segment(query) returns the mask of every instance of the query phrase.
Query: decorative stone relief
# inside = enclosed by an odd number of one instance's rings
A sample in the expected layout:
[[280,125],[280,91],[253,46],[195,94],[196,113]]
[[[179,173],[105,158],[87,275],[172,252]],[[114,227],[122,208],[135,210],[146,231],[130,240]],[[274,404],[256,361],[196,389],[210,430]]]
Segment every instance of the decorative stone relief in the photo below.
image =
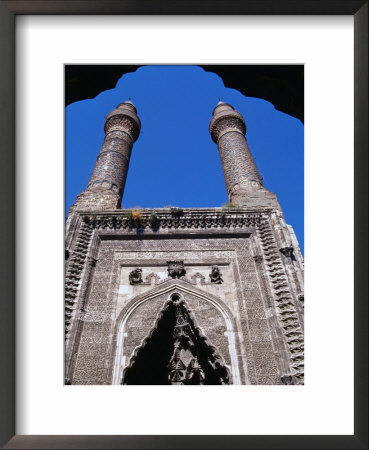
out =
[[142,270],[141,268],[137,268],[135,269],[129,273],[129,281],[131,285],[135,285],[143,283],[142,276]]
[[[220,294],[234,295],[240,310],[234,314],[246,317],[245,308],[238,297],[239,293],[245,293],[249,315],[248,327],[251,340],[242,327],[234,329],[245,336],[244,346],[237,353],[247,355],[247,373],[240,364],[241,382],[253,384],[282,384],[281,375],[295,376],[297,385],[303,383],[303,334],[296,328],[295,311],[299,291],[290,292],[283,257],[279,251],[282,245],[277,245],[267,212],[250,214],[253,220],[248,221],[248,212],[235,210],[228,213],[233,224],[230,230],[207,230],[207,223],[212,223],[220,212],[207,210],[201,214],[209,218],[202,218],[198,210],[185,211],[180,219],[169,217],[169,213],[158,211],[159,215],[176,227],[187,222],[196,223],[203,229],[198,232],[186,234],[185,230],[163,230],[159,236],[150,229],[144,230],[144,239],[133,230],[124,231],[126,218],[124,212],[114,211],[110,213],[82,214],[89,217],[84,224],[90,232],[97,229],[94,235],[99,246],[99,255],[99,261],[95,270],[88,299],[91,309],[84,324],[84,333],[75,372],[71,372],[72,384],[109,384],[111,375],[99,367],[112,367],[114,360],[105,361],[103,356],[111,351],[110,346],[112,300],[120,282],[125,285],[129,284],[129,271],[142,266],[144,277],[139,286],[155,283],[154,289],[160,288],[160,282],[152,271],[160,275],[162,282],[176,282],[176,276],[163,279],[167,274],[166,261],[187,262],[183,266],[192,282],[202,282],[201,276],[193,278],[198,270],[204,277],[204,287],[197,286],[205,292],[214,292],[209,275],[212,265],[218,265],[224,279]],[[280,367],[271,361],[279,356],[274,354],[264,313],[264,305],[258,293],[259,283],[252,278],[257,271],[263,275],[270,292],[262,295],[271,297],[270,312],[274,313],[272,327],[278,327],[278,336],[283,362]],[[122,379],[124,369],[129,362],[135,348],[139,348],[143,338],[149,334],[153,322],[164,305],[165,299],[155,313],[147,312],[148,327],[138,340],[134,340],[134,333],[127,328],[128,334],[124,339],[119,377],[117,383]],[[204,332],[229,364],[228,346],[223,331],[217,335],[214,329]],[[198,309],[197,298],[185,303],[193,308],[195,318],[201,330],[205,330],[204,325],[210,322],[207,308]],[[133,316],[127,326],[140,329],[142,310],[138,308],[136,320]],[[264,218],[266,225],[260,226],[260,236],[248,225]],[[237,292],[228,294],[228,278],[234,279]],[[256,238],[261,247],[251,248],[249,234]],[[145,288],[130,288],[134,294],[146,292]],[[97,326],[101,331],[98,344],[94,334]],[[95,311],[107,311],[100,318],[91,314]],[[120,276],[117,286],[113,282],[115,271]],[[166,368],[174,353],[169,348]],[[261,252],[254,258],[264,263],[256,266],[252,255]],[[188,370],[196,369],[198,379],[200,370],[194,363]],[[240,271],[231,271],[235,260]],[[180,282],[190,288],[182,276]],[[74,260],[72,245],[70,261]],[[150,215],[144,211],[144,220]],[[87,260],[87,256],[83,266],[88,267]],[[224,264],[232,265],[225,269]],[[123,232],[115,234],[120,228]],[[165,379],[169,382],[168,372]],[[200,369],[204,370],[199,360]]]
[[82,272],[87,258],[87,253],[90,241],[92,230],[84,224],[82,224],[72,252],[68,262],[69,262],[66,272],[65,279],[65,340],[69,338],[72,325],[72,321],[78,300],[78,292],[80,284]]
[[121,114],[117,114],[107,119],[104,128],[106,133],[116,130],[124,130],[128,134],[132,141],[134,141],[139,137],[140,128],[136,121],[125,115]]
[[[157,212],[158,222],[160,229],[199,229],[222,228],[221,229],[255,227],[261,222],[261,214],[241,211],[226,211],[221,210],[208,213],[193,211],[190,215],[185,212],[179,217],[168,212]],[[124,230],[132,228],[132,223],[123,212],[112,215],[107,215],[103,214],[85,215],[83,217],[84,222],[93,228],[104,230]],[[150,212],[142,212],[142,217],[139,223],[140,229],[151,228],[150,219]]]
[[205,284],[205,277],[201,274],[198,272],[191,276],[191,281],[195,284]]
[[298,384],[297,381],[296,377],[291,375],[285,375],[281,377],[281,380],[284,385],[294,385]]
[[280,251],[284,256],[288,257],[292,257],[293,253],[293,247],[284,247],[280,249]]
[[298,295],[298,299],[301,303],[303,308],[304,306],[304,293],[303,295],[302,293]]
[[213,266],[209,275],[211,282],[211,283],[218,284],[222,284],[223,282],[222,276],[220,270],[218,266]]
[[146,280],[145,278],[146,283],[153,285],[157,284],[160,280],[160,277],[156,274],[153,272],[151,272],[148,276],[147,274]]
[[186,272],[184,268],[184,262],[182,261],[167,261],[168,269],[168,275],[173,278],[180,278],[185,275]]
[[270,280],[274,290],[274,297],[277,310],[277,316],[281,326],[287,345],[289,353],[290,365],[294,374],[295,384],[304,384],[304,339],[303,334],[291,294],[286,274],[275,241],[270,223],[267,220],[259,226],[258,231]]
[[256,255],[253,257],[256,263],[260,264],[262,262],[263,258],[261,255]]

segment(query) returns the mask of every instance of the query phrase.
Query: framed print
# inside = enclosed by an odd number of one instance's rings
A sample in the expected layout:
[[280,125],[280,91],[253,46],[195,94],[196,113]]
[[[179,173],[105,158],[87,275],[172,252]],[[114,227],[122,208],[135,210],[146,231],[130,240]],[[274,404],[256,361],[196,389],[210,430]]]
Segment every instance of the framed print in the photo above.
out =
[[[145,65],[132,72],[132,66],[65,65],[66,95],[70,95],[69,82],[86,74],[90,80],[99,71],[104,82],[120,69],[116,87],[84,103],[72,103],[66,107],[66,208],[67,220],[66,243],[66,382],[71,385],[242,385],[304,385],[303,338],[303,182],[303,65],[248,65],[197,66],[179,65]],[[259,100],[244,100],[237,91],[227,89],[214,73],[223,74],[222,79],[246,79],[249,96],[253,84],[262,86],[262,79],[290,78],[298,117],[290,118]],[[261,210],[269,217],[280,232],[275,238],[276,260],[269,258],[271,231],[264,230]],[[91,129],[103,129],[105,136],[97,160],[88,142]],[[267,184],[277,164],[291,176],[275,178],[290,183],[293,189]],[[269,308],[274,308],[270,298],[274,285],[281,295],[273,298],[283,312],[279,322],[267,320]],[[292,285],[288,297],[269,274],[269,270]],[[84,254],[93,260],[93,267],[84,274],[76,269]],[[269,327],[274,338],[286,331],[286,341],[269,339]],[[74,288],[77,279],[87,287],[78,293]],[[219,146],[220,160],[214,153],[215,142]],[[237,286],[238,298],[229,286]],[[131,100],[121,101],[129,91]],[[242,321],[247,307],[249,318]],[[97,339],[96,330],[105,336]],[[288,282],[289,271],[295,274]],[[290,98],[286,91],[282,99]]]
[[[288,447],[367,448],[367,441],[366,255],[367,205],[367,3],[363,1],[321,2],[313,7],[309,2],[240,2],[169,5],[160,1],[154,6],[116,2],[3,1],[1,5],[1,41],[2,149],[2,193],[7,212],[3,215],[2,326],[2,445],[6,448],[284,448]],[[286,358],[278,344],[278,326],[266,321],[278,296],[286,302],[286,285],[299,286],[297,243],[277,214],[270,230],[259,225],[260,244],[250,221],[232,248],[241,218],[244,198],[252,198],[259,210],[263,181],[247,156],[245,175],[241,163],[234,166],[228,158],[229,149],[248,155],[244,129],[255,157],[252,122],[263,122],[252,109],[244,110],[234,84],[226,87],[209,120],[214,153],[219,150],[230,204],[207,212],[157,203],[154,210],[127,205],[119,209],[129,150],[135,141],[131,164],[142,139],[148,149],[158,141],[150,135],[144,112],[157,103],[157,127],[167,140],[176,118],[184,124],[179,111],[165,118],[159,104],[170,106],[169,82],[161,94],[152,74],[137,90],[126,81],[157,67],[186,72],[173,92],[186,89],[190,113],[200,119],[195,99],[208,111],[208,104],[190,83],[193,67],[208,65],[285,65],[304,66],[305,112],[306,348],[306,382],[302,382],[300,335],[286,340]],[[132,74],[67,108],[64,116],[64,77],[70,84],[69,68],[88,64],[145,66]],[[63,207],[73,157],[78,154],[81,166],[91,165],[87,180],[76,170],[77,189],[67,221],[66,247],[62,244],[65,222]],[[288,304],[276,306],[288,316],[283,333],[297,333],[304,300],[297,286]],[[64,255],[67,269],[66,299],[76,291],[86,294],[75,297],[79,316],[71,308],[65,335],[62,322]],[[234,284],[249,313],[234,317],[228,287]],[[177,248],[169,237],[175,232],[184,243],[185,224],[192,227],[193,247]],[[205,223],[221,231],[221,244],[204,243]],[[155,175],[162,177],[153,165],[153,173],[141,174],[142,186],[155,192]],[[196,124],[184,129],[193,140],[182,139],[185,149],[196,143]],[[295,169],[275,164],[280,176],[293,179]],[[100,145],[92,162],[76,148],[88,149]],[[155,384],[231,384],[235,386],[151,386]],[[248,278],[239,283],[237,275],[243,263],[242,248]],[[78,266],[87,262],[91,270],[78,279]],[[276,144],[282,127],[268,139],[267,149]],[[275,274],[272,258],[280,260],[284,273]],[[177,174],[171,188],[187,183]],[[86,242],[86,261],[77,261]],[[114,217],[107,217],[105,202],[110,211],[114,200]],[[250,77],[247,97],[259,96],[252,91]],[[99,197],[99,209],[87,209]],[[195,263],[192,258],[194,249],[202,255]],[[285,132],[285,146],[295,146]],[[102,117],[95,122],[94,104]],[[71,122],[76,125],[73,137],[69,134]],[[203,321],[206,310],[213,322]],[[100,134],[91,144],[88,135]],[[269,370],[258,373],[258,363]],[[68,153],[71,140],[78,145]],[[268,343],[258,347],[263,335]],[[13,190],[15,165],[17,189]],[[168,233],[164,243],[157,236]],[[63,366],[64,336],[67,341]],[[251,274],[259,281],[256,289]],[[201,163],[205,175],[206,161]]]

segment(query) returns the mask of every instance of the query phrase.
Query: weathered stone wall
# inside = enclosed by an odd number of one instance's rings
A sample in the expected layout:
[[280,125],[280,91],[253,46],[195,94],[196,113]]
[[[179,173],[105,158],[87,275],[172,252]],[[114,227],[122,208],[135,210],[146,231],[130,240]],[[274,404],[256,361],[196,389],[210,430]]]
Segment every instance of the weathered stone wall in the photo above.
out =
[[85,190],[80,193],[76,198],[75,204],[71,206],[68,215],[68,219],[73,212],[79,210],[92,212],[98,210],[104,210],[108,209],[112,210],[116,209],[120,207],[121,198],[120,194],[111,190],[102,187],[101,189]]

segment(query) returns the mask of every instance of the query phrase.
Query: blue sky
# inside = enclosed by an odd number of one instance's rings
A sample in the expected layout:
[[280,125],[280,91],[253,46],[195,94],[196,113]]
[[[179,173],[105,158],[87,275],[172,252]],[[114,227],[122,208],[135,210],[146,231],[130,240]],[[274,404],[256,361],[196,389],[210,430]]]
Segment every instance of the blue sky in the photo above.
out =
[[104,123],[106,115],[120,103],[130,98],[136,107],[142,124],[140,136],[134,145],[122,204],[123,208],[139,207],[152,208],[170,205],[182,207],[218,207],[228,201],[220,159],[216,144],[212,141],[208,128],[212,113],[219,99],[229,103],[244,116],[247,128],[247,139],[266,188],[276,193],[287,222],[293,226],[303,252],[304,196],[304,127],[300,120],[276,110],[272,104],[262,99],[248,97],[233,89],[225,87],[220,77],[197,66],[145,66],[121,77],[115,88],[101,93],[93,99],[76,102],[66,107],[66,212],[73,203],[76,197],[87,185],[104,138]]

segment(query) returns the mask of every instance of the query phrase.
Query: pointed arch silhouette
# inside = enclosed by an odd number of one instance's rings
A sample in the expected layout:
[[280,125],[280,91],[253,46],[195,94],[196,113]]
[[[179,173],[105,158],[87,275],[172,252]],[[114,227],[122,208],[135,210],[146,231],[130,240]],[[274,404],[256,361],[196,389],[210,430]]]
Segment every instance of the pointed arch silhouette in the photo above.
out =
[[195,385],[200,384],[211,385],[230,384],[230,374],[217,350],[197,326],[191,311],[185,301],[181,299],[180,294],[174,293],[161,310],[154,326],[140,346],[136,348],[123,374],[122,384],[143,384],[148,385],[167,384]]
[[123,375],[123,370],[126,366],[126,358],[124,354],[125,328],[131,314],[144,303],[154,299],[163,294],[168,294],[168,299],[171,294],[176,292],[184,295],[189,294],[206,301],[216,308],[223,318],[226,330],[224,333],[228,339],[228,348],[230,360],[230,364],[229,368],[231,373],[232,384],[241,384],[239,366],[238,356],[236,348],[237,342],[237,329],[235,319],[229,307],[219,298],[198,288],[186,281],[176,279],[168,281],[151,289],[145,293],[139,295],[130,300],[120,313],[117,319],[114,332],[111,359],[113,363],[111,378],[111,384],[120,385]]

